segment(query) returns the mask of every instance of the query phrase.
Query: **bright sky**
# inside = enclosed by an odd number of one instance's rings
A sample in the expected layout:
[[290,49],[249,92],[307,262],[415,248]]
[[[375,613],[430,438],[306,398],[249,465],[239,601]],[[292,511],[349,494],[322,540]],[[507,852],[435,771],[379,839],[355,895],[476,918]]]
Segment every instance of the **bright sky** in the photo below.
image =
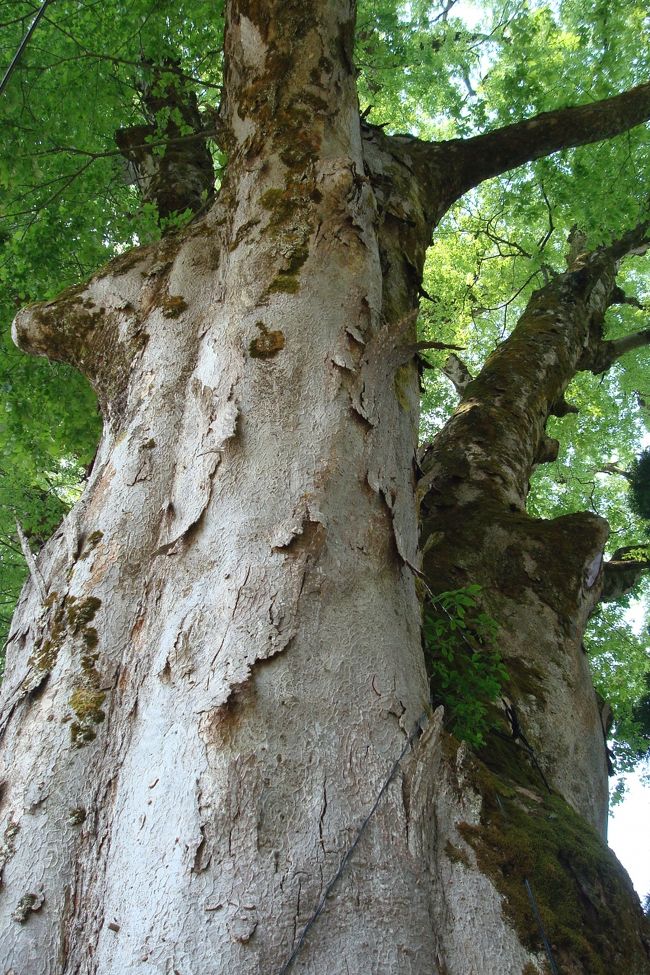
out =
[[462,19],[470,30],[477,26],[484,14],[484,12],[479,4],[474,3],[469,0],[461,0],[450,10],[450,16]]
[[650,787],[644,786],[636,775],[626,775],[628,792],[625,801],[614,809],[609,822],[609,843],[612,848],[628,872],[641,899],[650,892]]

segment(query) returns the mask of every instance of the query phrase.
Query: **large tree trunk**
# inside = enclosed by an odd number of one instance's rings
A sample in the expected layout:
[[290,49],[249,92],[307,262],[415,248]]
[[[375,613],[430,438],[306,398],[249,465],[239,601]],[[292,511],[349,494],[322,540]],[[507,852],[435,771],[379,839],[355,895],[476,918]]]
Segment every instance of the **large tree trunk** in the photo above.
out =
[[[443,731],[441,712],[431,715],[420,633],[416,500],[417,373],[412,360],[413,318],[424,253],[435,216],[424,182],[413,179],[422,147],[360,126],[352,63],[353,11],[351,2],[247,4],[241,0],[228,10],[226,96],[222,113],[230,154],[227,181],[212,212],[185,231],[113,261],[86,285],[19,314],[14,333],[25,350],[72,362],[93,381],[103,408],[105,430],[84,497],[40,556],[13,622],[4,688],[0,956],[6,975],[96,975],[280,972],[384,784],[395,773],[295,962],[296,971],[448,973],[544,971],[540,929],[500,881],[485,847],[507,848],[484,818],[495,796],[516,817],[522,803],[545,803],[534,783],[494,786],[494,773]],[[479,499],[465,528],[457,512],[468,505],[445,482],[443,511],[427,500],[428,534],[451,530],[459,543],[460,575],[496,591],[513,659],[525,657],[514,632],[544,633],[543,654],[520,667],[529,675],[549,652],[558,697],[542,709],[536,690],[521,711],[555,790],[602,830],[604,810],[604,755],[578,636],[592,597],[577,592],[561,606],[540,605],[523,582],[539,541],[524,516],[520,474],[517,486]],[[647,965],[630,891],[617,879],[614,914],[585,901],[577,913],[627,925],[623,964]],[[576,848],[590,842],[597,872],[577,875],[573,888],[616,873],[592,831],[552,796]],[[604,528],[593,519],[594,533],[579,546],[556,525],[554,539],[574,551],[567,587],[603,548]],[[512,574],[504,591],[466,552],[512,552]],[[572,972],[594,972],[593,957],[608,957],[608,972],[630,970],[604,949],[590,953],[559,943]],[[583,786],[576,786],[564,757],[554,765],[539,743],[553,727],[553,748],[570,747]],[[445,559],[427,555],[429,586],[443,582]],[[494,464],[508,478],[507,460],[496,454]],[[559,688],[569,670],[572,692]]]
[[[278,2],[270,22],[234,11],[229,35],[226,119],[230,134],[228,184],[211,216],[182,236],[115,262],[84,287],[18,317],[15,334],[25,349],[71,360],[92,377],[104,409],[106,428],[85,496],[39,561],[47,598],[27,589],[14,626],[5,692],[14,712],[4,741],[12,769],[3,803],[12,838],[4,868],[2,943],[11,947],[4,960],[18,972],[274,971],[280,967],[427,700],[414,579],[397,554],[416,560],[413,416],[384,385],[384,302],[373,193],[364,174],[358,109],[349,62],[353,32],[349,3],[327,4],[321,17]],[[369,944],[394,968],[415,945],[432,958],[435,934],[417,861],[408,854],[407,816],[399,787],[390,790],[368,843],[306,951],[318,970],[336,970],[341,937],[351,971],[365,968]],[[20,901],[33,891],[44,904],[25,924],[11,918]]]

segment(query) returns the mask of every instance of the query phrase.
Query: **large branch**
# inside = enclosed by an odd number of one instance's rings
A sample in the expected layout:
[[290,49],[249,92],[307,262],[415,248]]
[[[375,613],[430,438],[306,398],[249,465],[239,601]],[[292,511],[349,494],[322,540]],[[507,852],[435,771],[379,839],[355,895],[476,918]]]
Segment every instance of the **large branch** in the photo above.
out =
[[[118,129],[115,134],[117,146],[130,165],[131,175],[145,201],[156,203],[160,220],[189,209],[194,213],[201,211],[214,194],[214,168],[195,92],[178,77],[178,65],[167,58],[161,65],[151,66],[152,80],[142,93],[142,103],[149,123]],[[162,152],[150,144],[162,142],[164,147]],[[194,138],[182,138],[186,127]]]
[[590,371],[599,374],[609,369],[614,362],[623,355],[631,351],[650,345],[650,329],[646,329],[614,340],[602,342]]
[[565,273],[558,275],[531,296],[527,307],[510,336],[489,356],[480,373],[465,389],[461,403],[443,430],[436,435],[435,449],[422,456],[420,490],[423,500],[430,491],[438,498],[451,495],[459,476],[475,501],[481,496],[490,505],[496,501],[510,510],[524,510],[533,466],[557,459],[558,443],[544,433],[549,414],[563,415],[570,410],[563,398],[567,388],[577,371],[592,369],[603,346],[602,331],[605,314],[616,293],[616,277],[619,260],[629,254],[645,252],[650,244],[650,221],[643,221],[612,243],[580,256]]
[[[616,601],[628,593],[636,586],[642,575],[650,569],[650,560],[647,547],[641,546],[627,546],[617,550],[609,561],[604,564],[604,574],[603,587],[600,601],[605,602]],[[636,553],[641,558],[633,558]]]
[[458,395],[462,397],[466,388],[474,378],[466,365],[460,358],[452,352],[447,358],[442,368],[443,374],[451,381],[455,388]]
[[456,140],[436,146],[436,150],[446,150],[455,169],[450,204],[479,183],[523,164],[564,149],[576,147],[610,138],[650,119],[650,83],[646,83],[619,95],[585,105],[559,109],[465,140]]

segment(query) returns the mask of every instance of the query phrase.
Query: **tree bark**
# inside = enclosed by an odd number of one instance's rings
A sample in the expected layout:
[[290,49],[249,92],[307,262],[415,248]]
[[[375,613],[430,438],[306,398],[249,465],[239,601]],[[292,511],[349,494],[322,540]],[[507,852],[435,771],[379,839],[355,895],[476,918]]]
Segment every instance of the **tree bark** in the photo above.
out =
[[[566,808],[561,796],[603,830],[603,746],[594,726],[591,685],[574,642],[599,588],[581,578],[602,552],[606,526],[590,515],[535,527],[522,509],[546,414],[581,356],[585,309],[599,310],[596,282],[614,280],[610,256],[574,288],[577,309],[562,338],[551,311],[540,314],[515,353],[501,351],[467,390],[459,411],[426,463],[425,571],[431,587],[471,578],[493,592],[510,656],[535,687],[523,702],[512,692],[557,796],[539,798],[537,781],[494,787],[494,772],[444,731],[441,712],[432,713],[421,645],[415,486],[418,394],[413,325],[425,252],[439,208],[420,172],[421,145],[360,124],[354,83],[352,2],[344,0],[303,4],[233,0],[227,6],[225,96],[221,114],[229,161],[225,184],[211,213],[160,243],[120,256],[84,285],[19,313],[13,332],[22,349],[76,365],[94,383],[104,415],[104,433],[84,496],[37,559],[46,597],[30,582],[22,594],[9,641],[0,730],[3,736],[0,949],[5,972],[61,975],[282,972],[348,850],[360,839],[295,961],[296,971],[390,973],[542,972],[545,962],[540,930],[512,892],[503,890],[486,846],[498,844],[485,817],[501,802],[507,839],[524,803],[562,821],[569,853],[588,847],[597,865],[569,877],[577,922],[597,911],[590,932],[616,922],[626,934],[625,950],[573,947],[552,927],[570,971],[625,971],[648,964],[631,891],[588,827]],[[592,907],[601,887],[577,908],[575,892],[591,882],[615,890],[616,908]],[[498,384],[515,357],[523,383],[520,399]],[[513,571],[502,583],[482,563],[502,559],[511,550]],[[526,652],[537,639],[551,661],[539,677]],[[510,423],[486,452],[495,409]],[[524,368],[533,351],[556,350]],[[572,750],[553,762],[551,745]],[[553,544],[552,568],[541,564]]]
[[[648,563],[603,562],[602,554],[609,526],[588,511],[546,521],[530,518],[524,507],[534,465],[549,458],[545,426],[576,372],[602,360],[604,312],[615,299],[617,261],[644,244],[647,227],[644,223],[621,240],[582,259],[534,295],[513,333],[488,360],[479,376],[466,385],[458,409],[421,458],[421,497],[424,577],[430,597],[471,584],[480,585],[482,607],[500,622],[498,646],[509,675],[502,706],[492,711],[492,731],[480,755],[490,773],[484,793],[482,829],[462,830],[486,872],[493,877],[520,932],[524,932],[516,883],[526,883],[528,869],[537,873],[547,918],[556,911],[553,926],[561,970],[597,970],[598,963],[616,967],[621,963],[602,943],[587,963],[560,920],[559,895],[546,901],[555,868],[567,858],[565,841],[544,836],[535,807],[540,802],[551,816],[552,794],[559,795],[604,838],[607,819],[607,773],[606,732],[582,647],[583,628],[598,602],[629,590]],[[605,879],[607,868],[579,856],[575,844],[572,871],[577,887],[593,906],[596,890],[611,885],[623,913],[632,918],[624,877]],[[629,946],[641,971],[649,970],[648,941],[637,911],[637,935],[628,927]],[[510,835],[505,825],[517,816],[505,808],[503,798],[512,788],[529,796]],[[529,842],[545,849],[544,854],[532,859],[517,844]],[[592,945],[600,940],[594,928]]]
[[[19,314],[14,333],[24,349],[75,363],[97,388],[105,418],[104,434],[85,496],[38,560],[49,596],[27,587],[16,617],[8,655],[4,752],[10,774],[3,798],[6,842],[0,939],[7,969],[48,972],[278,971],[428,700],[414,580],[403,561],[418,558],[414,496],[415,368],[404,366],[400,400],[394,393],[392,355],[409,330],[394,320],[405,299],[382,283],[375,197],[365,172],[351,58],[353,11],[344,0],[301,8],[291,4],[230,4],[224,117],[230,159],[227,182],[213,212],[187,232],[116,260],[84,286]],[[305,948],[302,964],[335,971],[341,937],[351,971],[366,968],[370,944],[378,965],[398,969],[411,954],[432,959],[436,940],[422,864],[409,852],[408,815],[400,787],[390,788],[366,844]],[[24,909],[33,892],[40,909]]]
[[[559,663],[551,690],[528,707],[527,720],[536,724],[532,737],[549,776],[569,802],[604,835],[607,812],[605,762],[598,721],[592,716],[572,714],[585,727],[570,727],[570,721],[557,718],[560,711],[569,715],[577,680],[582,689],[579,698],[588,700],[590,679],[581,649],[583,627],[602,593],[605,575],[602,553],[608,529],[604,521],[586,511],[547,522],[530,518],[525,511],[530,478],[536,464],[555,458],[558,443],[545,436],[546,423],[577,370],[599,368],[607,343],[603,338],[604,314],[615,298],[618,260],[645,247],[647,226],[644,222],[618,242],[581,257],[569,270],[535,293],[513,333],[490,357],[478,377],[467,384],[459,407],[420,461],[423,474],[420,483],[427,548],[424,571],[438,593],[475,581],[490,590],[489,605],[500,605],[499,619],[509,619],[507,640],[515,649],[508,655],[543,675],[542,684],[550,681],[549,661]],[[445,531],[435,530],[444,513]],[[540,632],[532,639],[529,622]],[[547,619],[540,628],[540,615]]]
[[604,566],[604,578],[601,601],[615,601],[633,590],[643,574],[650,569],[650,557],[647,544],[646,545],[628,546],[616,550]]

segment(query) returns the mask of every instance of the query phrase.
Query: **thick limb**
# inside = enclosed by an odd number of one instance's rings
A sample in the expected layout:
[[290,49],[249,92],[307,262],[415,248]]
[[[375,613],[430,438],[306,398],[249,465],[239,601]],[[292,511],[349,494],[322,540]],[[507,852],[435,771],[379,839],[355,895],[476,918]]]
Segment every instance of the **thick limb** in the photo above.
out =
[[435,225],[454,202],[480,183],[524,164],[564,149],[573,148],[611,138],[647,121],[650,117],[650,82],[621,94],[585,105],[560,108],[471,138],[439,142],[426,142],[407,136],[376,136],[402,153],[407,152],[413,178],[421,184],[428,215]]
[[638,583],[642,575],[650,569],[650,549],[646,546],[641,545],[637,546],[628,546],[618,549],[604,566],[604,579],[600,600],[604,602],[616,601],[631,591]]
[[431,147],[437,169],[440,165],[440,155],[446,156],[446,166],[451,174],[448,190],[451,195],[449,205],[469,190],[484,181],[526,163],[558,151],[608,139],[650,119],[650,83],[646,83],[616,96],[584,105],[561,108],[464,140],[457,140]]
[[[532,519],[525,510],[530,477],[536,463],[553,460],[559,446],[544,433],[548,417],[556,412],[576,371],[589,368],[601,348],[605,311],[616,299],[616,275],[620,258],[645,248],[647,228],[645,222],[610,245],[581,257],[571,268],[534,294],[511,336],[489,357],[479,375],[467,384],[455,413],[422,457],[421,499],[425,576],[435,594],[477,582],[483,589],[486,608],[501,622],[500,649],[512,678],[507,691],[549,781],[574,807],[602,830],[606,819],[607,765],[595,699],[581,645],[584,628],[603,591],[611,591],[610,580],[616,576],[618,591],[638,576],[639,564],[627,565],[616,558],[603,569],[603,551],[609,527],[601,518],[586,512],[547,521]],[[573,715],[574,725],[558,719],[559,710]]]

